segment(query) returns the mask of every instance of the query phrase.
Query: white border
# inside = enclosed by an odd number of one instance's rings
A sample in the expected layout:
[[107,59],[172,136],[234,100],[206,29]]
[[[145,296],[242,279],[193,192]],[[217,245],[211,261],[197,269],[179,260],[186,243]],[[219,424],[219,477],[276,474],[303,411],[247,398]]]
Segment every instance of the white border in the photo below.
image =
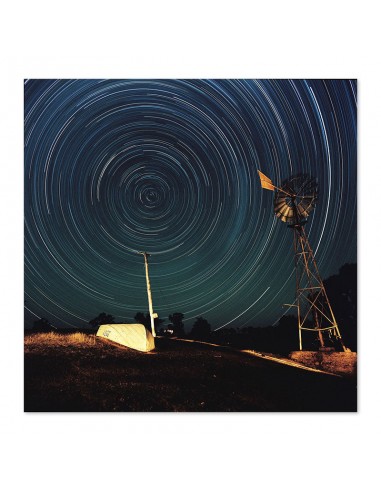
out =
[[[1,209],[3,274],[0,299],[4,317],[0,363],[3,387],[0,427],[2,438],[4,479],[12,480],[12,489],[44,491],[57,490],[111,490],[122,486],[142,489],[191,490],[209,487],[220,490],[241,490],[254,486],[269,490],[307,487],[310,492],[335,489],[358,490],[367,483],[378,483],[376,456],[372,449],[372,436],[380,432],[379,364],[380,330],[377,310],[380,238],[379,204],[374,184],[380,182],[380,159],[378,149],[380,137],[379,54],[376,47],[380,45],[378,19],[371,2],[362,3],[322,1],[314,5],[301,1],[256,3],[196,1],[191,2],[157,1],[133,2],[69,2],[58,4],[39,1],[15,3],[7,7],[2,34],[2,61],[8,72],[1,80],[3,147]],[[34,78],[114,78],[157,77],[272,78],[359,78],[359,178],[360,368],[360,402],[358,414],[149,414],[24,414],[22,396],[22,277],[23,230],[22,149],[23,77]]]

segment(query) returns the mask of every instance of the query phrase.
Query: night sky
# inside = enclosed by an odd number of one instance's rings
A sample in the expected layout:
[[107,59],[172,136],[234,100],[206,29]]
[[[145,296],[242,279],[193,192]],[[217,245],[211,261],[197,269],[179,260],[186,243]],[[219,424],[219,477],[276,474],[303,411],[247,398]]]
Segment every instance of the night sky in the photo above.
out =
[[286,311],[281,304],[294,302],[295,293],[292,231],[275,217],[273,209],[273,192],[261,189],[257,168],[279,184],[292,174],[304,172],[317,178],[319,189],[318,205],[309,218],[306,228],[323,278],[336,273],[343,264],[356,261],[356,230],[357,92],[356,81],[337,80],[26,80],[25,85],[25,325],[30,328],[35,320],[45,316],[56,327],[81,327],[101,312],[113,314],[118,322],[132,322],[135,312],[148,310],[142,251],[150,252],[150,272],[154,309],[162,319],[177,311],[184,312],[186,328],[190,328],[198,315],[207,318],[214,329],[227,325],[238,327],[274,324]]

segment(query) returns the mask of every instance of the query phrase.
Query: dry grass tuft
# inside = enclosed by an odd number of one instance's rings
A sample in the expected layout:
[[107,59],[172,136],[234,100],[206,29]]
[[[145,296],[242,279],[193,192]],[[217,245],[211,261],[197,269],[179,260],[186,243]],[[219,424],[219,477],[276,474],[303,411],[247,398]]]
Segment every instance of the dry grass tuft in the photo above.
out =
[[88,335],[83,333],[77,332],[79,333],[74,333],[67,335],[67,339],[69,343],[75,344],[88,345],[94,345],[95,343],[95,336],[93,335]]
[[43,345],[43,346],[58,347],[80,346],[83,347],[94,346],[96,343],[96,339],[95,335],[89,335],[81,332],[64,334],[52,332],[47,333],[37,333],[25,336],[24,339],[24,345],[25,349],[32,348]]

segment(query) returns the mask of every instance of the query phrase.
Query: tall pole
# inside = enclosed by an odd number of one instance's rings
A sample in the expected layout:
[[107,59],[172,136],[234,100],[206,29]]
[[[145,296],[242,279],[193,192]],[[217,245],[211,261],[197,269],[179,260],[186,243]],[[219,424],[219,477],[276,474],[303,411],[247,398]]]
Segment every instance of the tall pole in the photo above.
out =
[[149,254],[145,252],[140,253],[144,256],[145,266],[146,279],[147,289],[148,300],[150,317],[151,321],[151,325],[152,335],[156,338],[156,334],[154,324],[154,318],[157,317],[157,314],[153,312],[152,298],[151,289],[148,270],[148,258]]

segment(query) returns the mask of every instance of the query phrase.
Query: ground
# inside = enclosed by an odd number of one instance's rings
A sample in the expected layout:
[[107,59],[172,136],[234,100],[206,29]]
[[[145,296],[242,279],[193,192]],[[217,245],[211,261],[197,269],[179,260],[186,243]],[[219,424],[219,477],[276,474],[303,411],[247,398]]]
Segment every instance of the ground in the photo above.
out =
[[101,412],[124,411],[147,412],[245,412],[268,411],[273,412],[296,411],[356,411],[357,405],[356,380],[306,371],[226,348],[216,347],[164,338],[156,338],[156,350],[147,354],[110,344],[92,335],[75,334],[69,335],[56,335],[33,335],[25,337],[25,411]]

